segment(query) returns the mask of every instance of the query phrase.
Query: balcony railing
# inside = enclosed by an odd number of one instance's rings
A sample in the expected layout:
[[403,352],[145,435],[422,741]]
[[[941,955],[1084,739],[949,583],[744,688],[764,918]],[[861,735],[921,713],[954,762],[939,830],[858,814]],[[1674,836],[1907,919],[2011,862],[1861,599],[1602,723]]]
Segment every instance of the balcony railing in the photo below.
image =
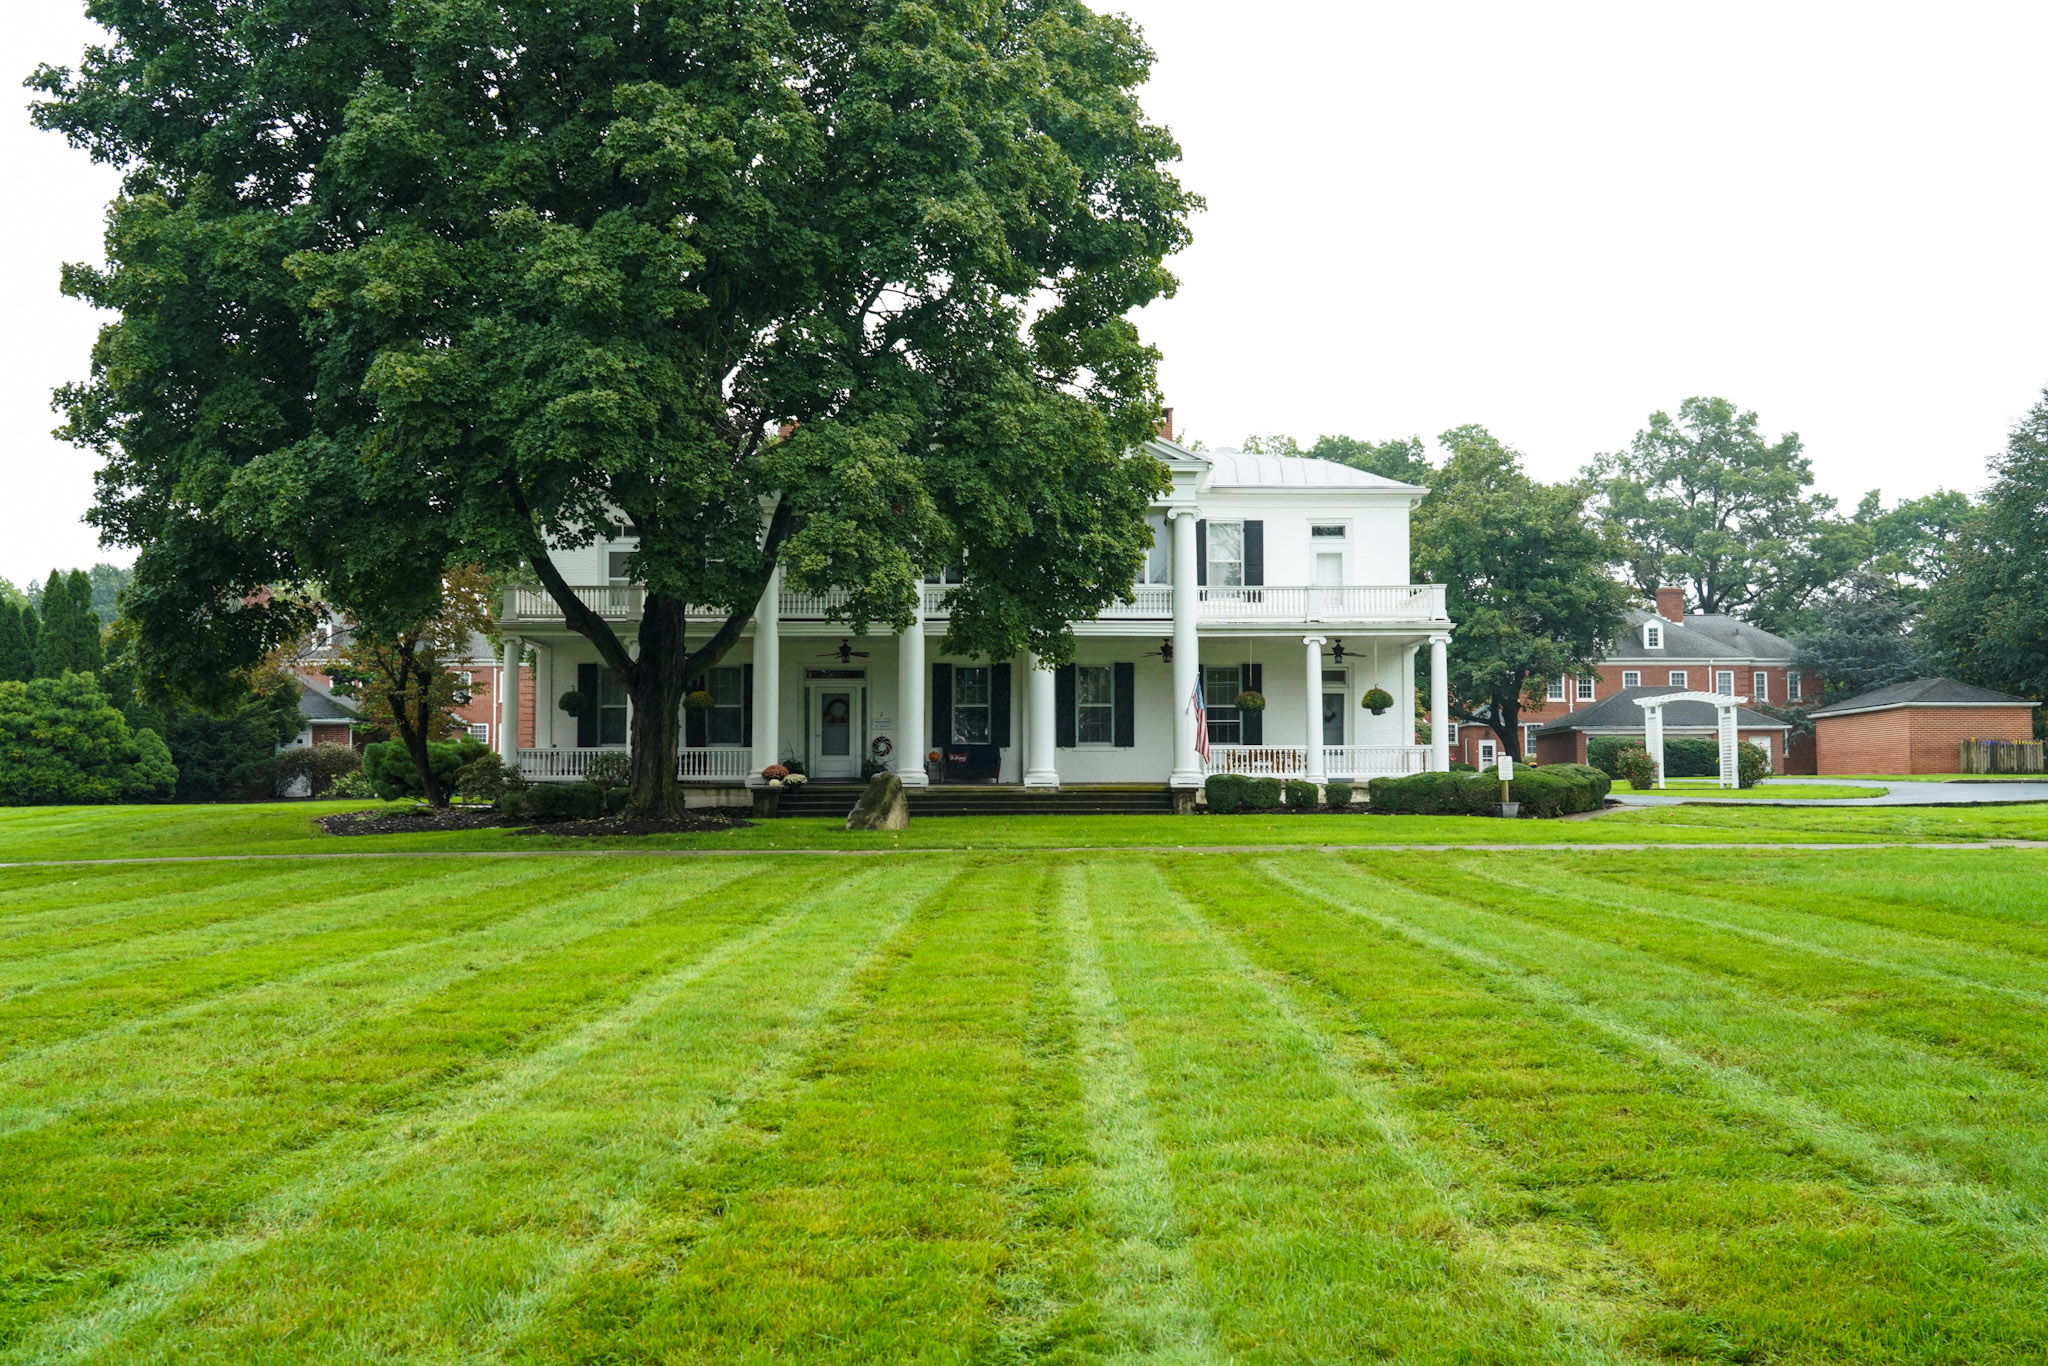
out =
[[[677,753],[677,775],[682,782],[741,783],[753,773],[752,750],[746,747],[683,749]],[[586,776],[591,759],[600,754],[626,752],[623,747],[575,747],[571,748],[525,749],[519,750],[519,768],[522,776],[533,781],[574,781]]]
[[[1443,585],[1260,586],[1206,586],[1197,589],[1197,620],[1206,623],[1424,623],[1444,620],[1445,600]],[[1097,615],[1099,620],[1171,621],[1174,614],[1171,584],[1136,584],[1133,603],[1112,602]],[[631,620],[639,617],[644,590],[640,585],[577,586],[576,595],[606,620]],[[806,592],[783,590],[778,601],[781,618],[788,621],[830,621],[848,600],[844,591]],[[514,587],[506,591],[503,619],[509,622],[559,622],[563,615],[551,596],[539,587]],[[923,611],[927,620],[945,620],[954,585],[922,584]],[[724,612],[709,608],[692,608],[692,616],[722,618]]]
[[[1427,745],[1351,745],[1323,747],[1324,773],[1328,779],[1357,779],[1402,775],[1425,771],[1428,757]],[[1206,772],[1262,777],[1303,778],[1307,772],[1307,746],[1274,746],[1211,745]]]

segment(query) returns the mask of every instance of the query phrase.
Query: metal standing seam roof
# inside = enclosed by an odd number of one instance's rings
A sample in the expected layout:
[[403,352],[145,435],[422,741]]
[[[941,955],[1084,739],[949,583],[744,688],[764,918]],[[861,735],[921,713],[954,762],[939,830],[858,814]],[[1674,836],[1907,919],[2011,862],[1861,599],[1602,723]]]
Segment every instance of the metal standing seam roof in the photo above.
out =
[[[1634,701],[1638,698],[1691,691],[1673,686],[1652,686],[1624,689],[1554,721],[1535,728],[1533,734],[1564,733],[1576,730],[1643,730],[1646,714]],[[1718,708],[1709,703],[1689,701],[1668,704],[1664,710],[1664,724],[1667,731],[1674,729],[1715,729],[1718,725]],[[1791,730],[1790,724],[1744,706],[1737,709],[1737,728],[1748,730]]]
[[1271,455],[1223,449],[1194,453],[1211,465],[1205,484],[1215,488],[1312,488],[1424,492],[1420,487],[1378,475],[1332,461],[1305,457]]
[[1836,715],[1917,705],[1956,706],[2039,706],[2028,699],[1939,677],[1892,684],[1827,706],[1811,714],[1815,719]]

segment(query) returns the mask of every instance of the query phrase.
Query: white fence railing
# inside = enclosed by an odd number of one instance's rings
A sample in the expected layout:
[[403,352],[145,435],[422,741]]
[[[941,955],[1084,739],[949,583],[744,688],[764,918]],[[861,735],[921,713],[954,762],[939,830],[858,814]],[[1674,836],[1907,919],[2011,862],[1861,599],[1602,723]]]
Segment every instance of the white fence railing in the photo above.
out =
[[[753,773],[751,749],[746,747],[683,749],[677,755],[678,778],[683,782],[741,783]],[[574,780],[583,778],[593,757],[602,754],[627,752],[621,747],[575,747],[571,748],[525,749],[519,750],[519,768],[523,777],[533,781]]]
[[[1444,618],[1445,602],[1443,585],[1357,585],[1335,586],[1206,586],[1197,590],[1197,617],[1202,622],[1435,622]],[[1136,584],[1133,603],[1112,602],[1098,614],[1098,620],[1172,620],[1174,593],[1170,584]],[[630,620],[640,615],[644,589],[638,585],[575,586],[574,593],[603,618]],[[779,613],[785,621],[827,620],[847,602],[842,590],[814,593],[785,590],[779,596]],[[563,614],[545,589],[528,586],[506,590],[505,619],[516,621],[559,621]],[[948,615],[947,600],[956,585],[922,584],[924,618],[941,621]],[[708,608],[691,608],[693,616],[723,617],[724,612]]]
[[[1325,777],[1351,779],[1402,775],[1426,770],[1428,749],[1418,745],[1323,746]],[[1211,745],[1207,772],[1263,777],[1300,778],[1307,774],[1307,746],[1275,746]]]

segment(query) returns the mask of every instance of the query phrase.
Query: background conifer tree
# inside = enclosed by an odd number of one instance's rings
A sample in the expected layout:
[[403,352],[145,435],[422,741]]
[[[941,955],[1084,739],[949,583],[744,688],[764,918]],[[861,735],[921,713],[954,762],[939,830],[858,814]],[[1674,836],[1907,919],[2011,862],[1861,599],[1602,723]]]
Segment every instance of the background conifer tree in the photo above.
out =
[[22,621],[24,612],[32,611],[24,604],[19,606],[0,600],[0,682],[13,681],[25,681],[34,676],[34,658]]

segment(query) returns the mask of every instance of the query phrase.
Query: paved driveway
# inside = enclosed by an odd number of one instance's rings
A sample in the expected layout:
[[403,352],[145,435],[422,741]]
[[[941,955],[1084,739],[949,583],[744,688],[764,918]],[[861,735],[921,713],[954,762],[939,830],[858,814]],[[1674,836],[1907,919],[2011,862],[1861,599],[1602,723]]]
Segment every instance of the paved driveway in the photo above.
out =
[[[1997,804],[2020,802],[2048,802],[2048,780],[2000,782],[1881,782],[1828,778],[1776,778],[1763,789],[1753,789],[1759,800],[1785,805],[1862,807]],[[1620,783],[1609,793],[1614,800],[1633,805],[1670,805],[1713,798],[1700,792],[1666,795],[1635,791]],[[1845,786],[1886,788],[1884,796],[1855,799],[1799,799],[1795,789],[1801,786],[1817,787]]]

